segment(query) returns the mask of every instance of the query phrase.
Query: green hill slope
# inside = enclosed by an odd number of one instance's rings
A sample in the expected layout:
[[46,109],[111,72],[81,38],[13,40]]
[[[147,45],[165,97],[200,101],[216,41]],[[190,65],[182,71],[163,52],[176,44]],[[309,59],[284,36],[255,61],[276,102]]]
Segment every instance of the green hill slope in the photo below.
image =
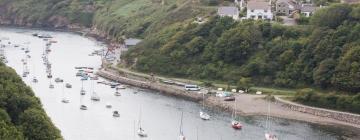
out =
[[55,27],[59,28],[78,27],[90,27],[97,30],[106,37],[114,37],[114,39],[119,39],[123,34],[131,37],[144,37],[161,29],[165,26],[195,18],[197,16],[207,16],[216,10],[212,7],[205,6],[197,1],[189,0],[25,0],[0,0],[0,21],[22,26],[43,27]]
[[305,26],[296,26],[290,27],[258,21],[259,22],[249,21],[235,22],[228,18],[213,18],[207,23],[200,25],[189,22],[172,26],[148,38],[136,48],[132,49],[124,58],[130,66],[135,64],[135,69],[146,72],[154,72],[160,74],[197,79],[221,80],[231,84],[237,84],[241,78],[250,78],[252,82],[258,85],[268,85],[292,88],[297,87],[317,87],[325,89],[335,89],[339,91],[343,91],[355,93],[360,91],[360,60],[359,56],[360,44],[360,30],[359,5],[335,5],[317,12],[311,19],[311,25]]

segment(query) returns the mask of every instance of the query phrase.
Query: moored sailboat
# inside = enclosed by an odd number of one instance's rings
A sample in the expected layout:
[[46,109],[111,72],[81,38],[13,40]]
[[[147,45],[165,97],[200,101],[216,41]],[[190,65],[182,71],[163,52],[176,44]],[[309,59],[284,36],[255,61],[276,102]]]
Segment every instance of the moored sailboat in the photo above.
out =
[[92,91],[91,100],[96,101],[100,101],[100,98],[94,90],[94,85],[92,80],[91,86],[92,86],[93,93]]
[[116,91],[114,95],[117,96],[121,96],[121,94],[118,90],[117,88]]
[[277,136],[271,132],[270,131],[270,110],[271,112],[270,107],[270,99],[268,102],[268,111],[266,123],[266,129],[265,136],[265,140],[278,140]]
[[64,84],[62,87],[62,97],[63,95],[61,102],[65,103],[69,103],[70,101],[66,96],[64,90]]
[[80,92],[80,95],[85,95],[86,93],[86,92],[83,87],[83,81],[81,79],[82,84]]
[[180,129],[180,133],[178,139],[179,140],[186,140],[186,138],[183,133],[183,113],[182,111],[181,118]]
[[141,107],[140,109],[139,118],[138,127],[139,125],[138,130],[137,132],[138,136],[143,137],[147,137],[147,135],[146,131],[142,128],[141,121]]
[[204,99],[204,93],[202,94],[203,96],[203,101],[202,106],[202,110],[200,110],[199,114],[201,119],[204,120],[209,120],[210,119],[210,115],[208,114],[204,111],[203,111],[205,107],[204,102],[205,102]]
[[231,122],[232,128],[239,130],[237,129],[242,129],[242,124],[237,120],[236,113],[236,99],[235,99],[233,112],[232,113],[232,120]]

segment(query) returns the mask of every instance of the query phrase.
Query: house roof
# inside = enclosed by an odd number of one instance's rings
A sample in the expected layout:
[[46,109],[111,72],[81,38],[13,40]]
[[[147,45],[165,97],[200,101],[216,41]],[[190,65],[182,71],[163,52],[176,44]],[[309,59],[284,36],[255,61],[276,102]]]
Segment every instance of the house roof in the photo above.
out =
[[360,0],[341,0],[342,4],[343,3],[353,4],[360,3]]
[[313,12],[317,10],[317,7],[310,5],[303,5],[301,8],[301,12]]
[[278,0],[276,1],[277,5],[279,3],[284,3],[294,6],[295,8],[299,6],[298,5],[295,1],[291,0]]
[[125,45],[130,46],[134,46],[141,42],[143,40],[138,39],[130,38],[125,40]]
[[219,7],[218,10],[218,15],[238,15],[239,12],[237,7],[227,6],[223,6],[225,7]]
[[270,6],[268,2],[262,1],[250,0],[252,1],[248,1],[247,6],[247,8],[252,10],[259,9],[266,10],[270,10]]

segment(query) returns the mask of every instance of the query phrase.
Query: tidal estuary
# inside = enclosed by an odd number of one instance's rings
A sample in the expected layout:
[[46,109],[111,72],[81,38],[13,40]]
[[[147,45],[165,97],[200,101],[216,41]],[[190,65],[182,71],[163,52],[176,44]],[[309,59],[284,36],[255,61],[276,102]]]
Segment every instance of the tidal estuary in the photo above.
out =
[[[77,71],[75,67],[80,66],[93,67],[95,72],[101,66],[101,56],[88,56],[95,50],[101,49],[105,45],[100,42],[73,33],[44,31],[27,29],[4,28],[0,28],[0,32],[1,44],[7,44],[4,49],[8,61],[7,65],[15,69],[18,74],[22,76],[24,68],[21,60],[27,56],[21,48],[29,48],[29,54],[32,58],[27,58],[27,66],[30,74],[22,79],[34,90],[35,94],[41,101],[46,112],[56,126],[60,129],[63,136],[66,140],[136,140],[140,139],[153,140],[174,140],[178,138],[180,125],[181,113],[183,112],[183,125],[184,135],[190,140],[263,140],[266,121],[266,117],[261,116],[247,117],[240,116],[240,120],[243,124],[243,130],[235,130],[230,127],[231,115],[218,110],[209,109],[207,110],[212,117],[209,121],[204,121],[199,118],[199,112],[201,105],[197,103],[173,97],[165,96],[157,92],[146,90],[139,90],[135,87],[129,87],[119,90],[122,96],[114,96],[115,89],[103,84],[98,84],[89,80],[84,81],[84,88],[86,91],[86,95],[80,95],[81,83],[80,78],[75,76]],[[276,133],[280,140],[335,140],[347,138],[351,139],[354,134],[349,133],[346,129],[335,126],[323,126],[315,124],[276,118],[272,118],[270,122],[272,131]],[[39,38],[31,35],[34,33],[50,34],[57,42],[51,45],[51,51],[48,56],[48,60],[52,65],[52,79],[53,89],[49,88],[50,81],[47,77],[46,72],[46,68],[43,63],[42,54],[44,50],[46,42]],[[142,127],[148,132],[148,137],[142,139],[136,135],[136,131],[138,123],[141,108],[141,119]],[[91,91],[96,91],[101,99],[98,103],[90,100]],[[60,102],[65,93],[70,102],[66,104]],[[53,80],[58,77],[64,79],[64,83],[56,83]],[[113,112],[115,110],[119,111],[120,117],[114,119]],[[88,110],[80,110],[80,103],[87,105]],[[70,83],[73,88],[62,88],[65,83]],[[39,82],[33,84],[32,77],[36,76]],[[106,104],[111,104],[113,108],[105,108]],[[13,47],[17,43],[20,47]],[[100,77],[98,81],[105,81]],[[134,91],[139,92],[134,95]],[[11,42],[10,46],[7,42]]]

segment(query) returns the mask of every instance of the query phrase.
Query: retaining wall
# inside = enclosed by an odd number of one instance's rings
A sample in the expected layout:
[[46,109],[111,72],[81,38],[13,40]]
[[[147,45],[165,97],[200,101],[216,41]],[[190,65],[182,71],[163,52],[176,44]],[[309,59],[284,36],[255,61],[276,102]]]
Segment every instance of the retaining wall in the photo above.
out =
[[275,97],[276,101],[282,104],[282,107],[284,107],[291,110],[305,113],[310,114],[317,116],[330,118],[345,122],[351,123],[355,124],[360,125],[360,115],[356,114],[338,111],[331,110],[320,108],[312,107],[295,103],[293,102],[287,101],[278,97]]
[[185,90],[181,87],[177,87],[173,85],[168,85],[156,82],[135,80],[121,76],[120,76],[114,71],[108,70],[110,71],[100,70],[96,73],[96,74],[107,79],[121,83],[122,83],[138,87],[143,88],[154,90],[161,92],[161,93],[173,96],[181,97],[186,99],[195,101],[199,101],[202,99],[202,95],[195,92],[190,92]]

